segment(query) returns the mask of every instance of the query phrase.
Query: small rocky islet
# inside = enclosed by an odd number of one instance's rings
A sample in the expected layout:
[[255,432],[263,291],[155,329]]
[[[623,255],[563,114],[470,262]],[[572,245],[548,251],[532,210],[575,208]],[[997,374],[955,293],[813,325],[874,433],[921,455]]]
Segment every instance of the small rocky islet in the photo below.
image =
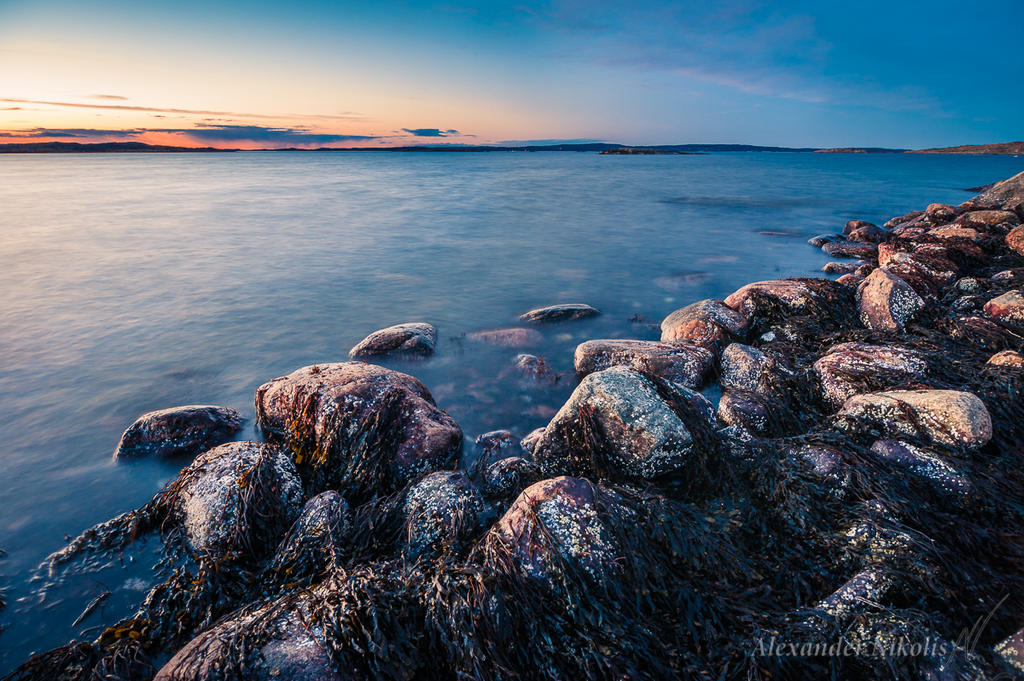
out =
[[[236,411],[204,406],[149,413],[126,431],[118,457],[192,454],[195,459],[149,503],[84,532],[43,564],[48,579],[104,561],[146,534],[159,534],[165,553],[160,578],[133,615],[103,628],[98,637],[32,656],[7,679],[254,679],[498,679],[833,678],[1002,679],[1024,675],[1024,342],[1024,172],[957,206],[936,204],[878,225],[852,220],[841,233],[810,240],[831,256],[856,259],[855,267],[831,266],[839,280],[799,278],[751,283],[724,299],[694,302],[663,320],[660,340],[589,340],[578,347],[574,361],[580,383],[549,424],[520,439],[508,429],[477,437],[477,464],[458,470],[464,433],[415,377],[361,361],[308,366],[259,386],[255,411],[264,442],[227,442],[240,427]],[[526,313],[523,326],[477,332],[475,340],[511,349],[535,344],[538,324],[569,323],[598,311],[573,303]],[[436,333],[427,323],[409,323],[376,332],[352,351],[353,357],[433,353]],[[542,358],[522,353],[514,361],[518,371],[541,382],[559,380]],[[697,391],[714,380],[722,394],[716,406]],[[847,654],[796,652],[806,645],[840,646]]]

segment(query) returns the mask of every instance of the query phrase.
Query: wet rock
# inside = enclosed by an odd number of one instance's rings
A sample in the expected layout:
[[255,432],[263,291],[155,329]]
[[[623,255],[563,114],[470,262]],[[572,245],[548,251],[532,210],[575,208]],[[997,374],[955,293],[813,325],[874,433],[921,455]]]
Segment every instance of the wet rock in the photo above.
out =
[[986,190],[975,197],[974,200],[987,205],[1000,205],[1024,200],[1024,171],[1009,178],[996,183]]
[[837,279],[837,283],[852,288],[856,288],[865,280],[865,276],[858,274],[845,274]]
[[166,457],[182,455],[194,455],[228,440],[241,428],[242,419],[235,409],[210,405],[190,405],[149,412],[139,417],[123,434],[114,455],[115,459],[154,456]]
[[520,445],[520,441],[508,430],[495,430],[482,434],[475,439],[476,444],[481,451],[481,455],[487,460],[491,460],[497,458],[502,458],[519,449]]
[[721,356],[720,382],[723,388],[737,390],[770,394],[780,392],[781,382],[788,371],[773,357],[754,347],[737,343],[733,343],[726,347]]
[[756,393],[740,390],[727,390],[722,395],[719,401],[717,413],[718,420],[727,426],[735,426],[756,435],[766,435],[771,434],[771,412],[772,406],[763,396]]
[[941,221],[951,221],[957,214],[957,209],[951,205],[939,203],[933,203],[928,205],[925,211],[926,214]]
[[[397,489],[423,471],[444,468],[452,463],[462,446],[462,431],[454,420],[435,406],[432,396],[423,384],[412,376],[361,361],[308,366],[259,386],[256,392],[256,409],[260,426],[270,437],[283,440],[296,452],[296,462],[311,466],[325,475],[328,486],[378,487],[375,492]],[[366,454],[377,458],[383,471],[366,471],[369,462],[358,456],[361,447],[372,447],[373,451]]]
[[911,222],[925,215],[925,211],[917,210],[901,216],[894,217],[887,221],[883,226],[887,229],[892,229],[900,225],[903,225]]
[[523,575],[543,584],[552,585],[567,571],[602,583],[619,572],[620,549],[616,544],[600,509],[603,493],[597,486],[585,479],[568,477],[558,477],[536,483],[523,491],[508,510],[490,530],[484,542],[501,546],[514,562]]
[[984,305],[984,312],[990,317],[999,321],[1020,324],[1024,324],[1024,293],[1019,290],[1012,290],[991,300]]
[[930,257],[920,253],[912,253],[897,252],[891,255],[880,268],[902,279],[922,294],[931,293],[943,287],[950,285],[958,278],[959,270],[954,264],[944,257]]
[[837,448],[826,446],[809,444],[792,448],[787,452],[787,456],[794,460],[800,461],[809,466],[814,473],[823,478],[829,478],[839,482],[842,478],[843,468],[843,452]]
[[[619,366],[587,375],[549,424],[534,449],[534,458],[547,475],[567,474],[590,475],[595,473],[594,465],[604,467],[618,476],[647,479],[682,470],[697,456],[697,443],[710,429],[713,417],[713,406],[703,396],[680,385],[665,381],[659,387],[652,379],[626,367]],[[594,446],[600,450],[601,461],[595,462]],[[600,443],[587,445],[591,437],[600,438]]]
[[523,451],[532,456],[537,443],[541,438],[545,429],[544,427],[539,427],[527,434],[520,442]]
[[916,476],[927,480],[944,493],[958,495],[968,494],[971,490],[970,482],[962,474],[936,454],[913,444],[896,440],[879,440],[872,445],[871,451],[881,458]]
[[1012,350],[1005,350],[994,355],[988,360],[987,364],[993,366],[1020,368],[1024,368],[1024,356],[1017,352]]
[[809,239],[808,244],[819,248],[827,243],[845,240],[847,238],[843,235],[837,234],[819,234]]
[[843,257],[850,258],[871,259],[875,258],[877,253],[877,248],[874,244],[858,243],[850,241],[844,242],[834,242],[825,244],[822,249],[825,253],[832,257]]
[[492,329],[473,332],[467,334],[466,338],[471,341],[502,347],[517,348],[539,345],[543,340],[543,336],[534,329],[519,327],[509,327],[511,328]]
[[429,323],[415,322],[399,324],[373,332],[350,350],[349,357],[354,358],[374,357],[390,355],[426,356],[434,353],[436,342],[436,328]]
[[732,336],[744,336],[748,327],[748,321],[745,316],[721,301],[706,299],[692,304],[671,313],[661,323],[661,342],[689,342],[702,346],[712,346]]
[[877,225],[863,220],[850,220],[845,225],[843,231],[844,234],[848,235],[859,229],[877,227]]
[[856,272],[859,267],[869,264],[866,261],[860,260],[849,262],[828,262],[821,268],[823,272],[831,274],[844,274]]
[[590,340],[577,346],[574,356],[575,369],[582,376],[614,366],[627,366],[641,372],[650,373],[693,389],[698,389],[706,383],[714,365],[714,354],[706,348],[686,343],[669,343],[639,340]]
[[549,386],[553,385],[560,381],[561,377],[545,359],[531,354],[521,353],[514,358],[513,363],[515,370],[523,380]]
[[1020,672],[1024,672],[1024,628],[994,646],[994,651],[1007,665]]
[[982,281],[973,277],[965,277],[955,282],[953,288],[956,290],[963,293],[973,294],[980,293],[983,289]]
[[849,397],[866,390],[879,390],[909,381],[923,379],[928,367],[924,357],[919,352],[895,347],[853,342],[836,345],[829,349],[826,355],[816,361],[813,367],[819,379],[826,402],[835,409],[841,407]]
[[532,323],[545,323],[589,318],[601,314],[598,310],[589,305],[581,303],[566,303],[534,309],[520,316],[521,321]]
[[929,234],[940,239],[953,239],[960,238],[967,239],[973,242],[978,242],[983,239],[983,235],[975,229],[967,227],[948,226],[931,230]]
[[1005,242],[1008,248],[1020,255],[1024,255],[1024,225],[1013,228],[1005,237]]
[[352,527],[352,514],[344,498],[337,492],[331,490],[322,493],[309,500],[301,510],[298,518],[279,546],[271,563],[270,571],[289,581],[295,581],[302,577],[313,577],[340,559],[345,539]]
[[855,242],[867,244],[877,244],[887,239],[891,235],[888,231],[880,227],[873,225],[868,225],[856,229],[849,233],[849,240]]
[[975,227],[986,228],[1005,223],[1016,225],[1020,223],[1020,220],[1014,211],[992,210],[968,211],[958,218],[957,223],[969,227]]
[[540,480],[542,476],[538,466],[525,458],[517,456],[513,456],[496,461],[488,466],[484,475],[484,493],[487,497],[505,499],[518,495],[522,490]]
[[993,283],[1003,286],[1010,285],[1024,284],[1024,268],[1011,268],[1013,269],[1003,270],[993,275],[988,279]]
[[926,306],[923,299],[901,278],[883,269],[878,269],[871,273],[857,288],[857,297],[861,322],[870,329],[888,333],[902,333],[910,320]]
[[843,621],[851,615],[864,610],[870,603],[879,603],[899,585],[900,581],[896,572],[883,566],[871,565],[861,570],[834,592],[816,604],[813,610],[834,620]]
[[992,438],[992,422],[988,410],[980,399],[971,393],[951,390],[907,390],[858,395],[848,399],[839,413],[838,425],[845,430],[856,430],[867,428],[880,432],[884,437],[920,437],[933,442],[949,446],[971,448],[983,446]]
[[766,299],[784,308],[791,314],[810,314],[818,311],[827,298],[843,290],[842,286],[826,279],[782,279],[757,282],[745,285],[726,298],[725,304],[742,314],[747,320],[763,311],[763,301]]
[[295,520],[302,506],[302,487],[291,458],[277,447],[254,442],[234,442],[218,446],[202,454],[181,472],[173,484],[173,513],[178,517],[192,550],[198,555],[218,561],[238,555],[246,555],[266,542],[276,543],[280,536]]
[[484,501],[478,490],[464,473],[457,471],[437,471],[427,475],[409,490],[404,507],[407,531],[407,552],[413,558],[428,553],[437,554],[456,545],[470,534],[480,521],[484,510]]

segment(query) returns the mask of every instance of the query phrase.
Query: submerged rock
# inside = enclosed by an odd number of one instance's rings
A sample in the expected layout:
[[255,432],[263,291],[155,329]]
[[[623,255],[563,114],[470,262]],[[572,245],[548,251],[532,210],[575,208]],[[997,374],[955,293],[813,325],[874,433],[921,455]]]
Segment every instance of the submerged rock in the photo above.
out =
[[519,316],[522,321],[530,323],[545,323],[589,318],[601,314],[598,310],[589,305],[582,303],[566,303],[534,309]]
[[1012,290],[987,302],[984,306],[984,312],[990,317],[1000,321],[1018,324],[1024,324],[1024,292],[1017,290]]
[[501,457],[509,455],[504,453],[509,450],[518,450],[520,446],[520,441],[508,430],[496,430],[484,433],[476,438],[475,443],[481,451],[481,455],[488,460]]
[[520,442],[523,451],[531,456],[536,446],[537,442],[539,442],[545,430],[545,427],[538,427],[526,435]]
[[124,431],[114,455],[114,459],[143,457],[150,455],[164,457],[183,455],[192,456],[228,440],[241,429],[242,419],[235,409],[210,405],[190,405],[149,412],[141,416]]
[[857,294],[861,322],[867,327],[873,330],[889,333],[902,333],[906,325],[925,305],[921,297],[903,279],[882,269],[873,271],[858,287]]
[[478,524],[484,509],[484,501],[478,490],[464,473],[457,471],[437,471],[427,475],[409,490],[404,506],[407,532],[407,550],[410,556],[415,557],[428,553],[439,553],[454,546],[468,535]]
[[525,488],[540,480],[542,476],[539,467],[528,459],[518,456],[513,456],[496,461],[487,467],[484,476],[484,494],[489,497],[496,498],[509,498],[518,494]]
[[652,379],[626,367],[619,366],[587,375],[545,429],[534,450],[534,458],[547,475],[567,474],[588,475],[596,473],[594,466],[605,467],[616,476],[647,479],[682,470],[701,454],[698,442],[707,436],[713,417],[713,406],[703,396],[680,385],[665,381],[659,386]]
[[538,345],[543,341],[543,336],[534,329],[522,327],[505,328],[484,330],[468,333],[466,337],[468,340],[502,347],[517,348]]
[[1005,367],[1024,368],[1024,356],[1017,352],[1012,350],[1005,350],[994,355],[987,361],[987,365]]
[[256,409],[260,425],[270,437],[282,440],[296,452],[296,462],[323,474],[329,487],[373,488],[376,493],[398,488],[422,472],[446,467],[453,462],[462,445],[462,431],[452,418],[437,408],[427,388],[412,376],[361,361],[308,366],[260,386],[256,392]]
[[550,386],[556,384],[561,379],[561,375],[556,372],[545,359],[531,354],[521,353],[516,356],[512,364],[521,378],[527,381]]
[[650,373],[693,389],[698,389],[705,384],[713,368],[714,356],[712,352],[703,347],[686,343],[668,343],[652,341],[611,339],[587,341],[577,346],[574,355],[575,370],[582,376],[614,366],[627,366],[642,372]]
[[985,404],[972,393],[950,390],[909,390],[884,392],[860,395],[849,398],[838,415],[840,427],[849,430],[870,428],[890,437],[918,437],[947,446],[973,448],[985,445],[992,438],[992,421]]
[[895,347],[852,342],[836,345],[829,349],[826,355],[819,359],[813,367],[819,379],[826,402],[837,410],[846,400],[865,389],[878,390],[912,380],[923,379],[929,366],[921,354],[915,351]]
[[422,356],[433,354],[436,343],[436,330],[434,326],[428,323],[418,322],[399,324],[373,332],[350,350],[349,355],[352,359],[358,358],[384,356],[392,354]]
[[692,304],[671,313],[661,323],[661,342],[689,342],[702,346],[712,346],[727,338],[734,336],[740,337],[744,335],[748,327],[747,318],[721,301],[706,299]]
[[819,248],[823,246],[827,243],[841,241],[846,239],[845,235],[824,233],[822,234],[816,235],[810,238],[807,243],[815,247]]

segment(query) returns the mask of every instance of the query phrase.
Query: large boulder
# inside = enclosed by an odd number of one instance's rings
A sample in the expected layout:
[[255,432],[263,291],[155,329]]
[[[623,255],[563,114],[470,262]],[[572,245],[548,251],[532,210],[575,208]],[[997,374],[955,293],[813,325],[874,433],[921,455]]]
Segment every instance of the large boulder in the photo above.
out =
[[520,320],[529,323],[545,323],[581,319],[592,317],[601,314],[598,310],[587,304],[581,303],[564,303],[530,310],[520,316]]
[[587,341],[577,346],[574,355],[575,370],[582,376],[614,366],[628,366],[643,372],[651,373],[693,389],[698,389],[705,384],[713,368],[714,354],[706,348],[686,343],[666,343],[653,341],[612,339]]
[[256,442],[234,442],[219,446],[202,454],[181,472],[170,488],[171,510],[183,528],[189,544],[195,554],[217,561],[259,552],[259,548],[267,544],[273,546],[298,515],[302,506],[303,489],[291,458],[277,447]]
[[985,313],[990,317],[997,320],[1017,324],[1024,324],[1024,292],[1017,290],[1012,290],[987,302],[984,306]]
[[992,437],[992,421],[985,404],[973,393],[951,390],[907,390],[864,394],[847,399],[838,415],[838,425],[845,430],[869,429],[891,438],[917,437],[947,446],[970,448],[984,446]]
[[407,534],[407,553],[414,558],[429,553],[439,553],[453,547],[476,527],[484,510],[484,501],[476,487],[461,471],[437,471],[427,475],[411,487],[407,494],[404,506]]
[[707,299],[689,305],[670,314],[661,323],[661,342],[688,342],[703,346],[711,346],[733,336],[742,337],[748,328],[748,318],[720,301]]
[[432,354],[435,349],[437,336],[435,327],[429,323],[417,322],[410,322],[396,325],[373,332],[351,349],[348,355],[353,359],[391,355],[424,356]]
[[780,307],[789,314],[806,315],[818,313],[833,298],[844,298],[848,295],[843,286],[827,279],[782,279],[757,282],[745,285],[727,297],[724,302],[731,308],[739,312],[747,319],[765,311],[764,306],[769,303]]
[[979,210],[975,211],[966,212],[957,219],[957,223],[970,227],[990,228],[1000,224],[1006,223],[1015,225],[1020,223],[1019,217],[1012,211],[1004,210]]
[[[452,418],[437,408],[427,388],[412,376],[361,361],[308,366],[260,386],[256,392],[256,410],[260,426],[270,437],[282,440],[295,452],[296,462],[317,469],[325,475],[327,487],[340,485],[358,487],[373,485],[377,493],[400,487],[424,471],[443,468],[451,464],[461,449],[462,431]],[[380,465],[371,465],[370,458]]]
[[932,293],[955,282],[959,276],[959,269],[945,255],[945,251],[940,245],[931,253],[919,249],[913,253],[901,252],[893,252],[879,268],[901,278],[922,294]]
[[713,419],[713,408],[706,398],[680,385],[646,376],[626,367],[619,366],[587,375],[545,429],[534,450],[534,458],[546,474],[592,475],[598,473],[624,477],[648,479],[682,470],[700,454],[700,442],[707,436]]
[[114,458],[136,458],[150,455],[164,457],[183,455],[193,456],[209,448],[223,443],[236,434],[241,427],[242,421],[238,412],[234,409],[210,405],[189,405],[144,413],[125,430],[114,454]]
[[901,278],[882,269],[876,269],[857,287],[857,295],[860,317],[863,324],[872,330],[890,333],[902,333],[906,325],[926,304],[914,289]]
[[916,351],[895,347],[853,342],[832,346],[825,355],[812,366],[819,378],[825,401],[837,410],[849,398],[865,389],[878,390],[905,382],[923,378],[929,366],[923,356]]

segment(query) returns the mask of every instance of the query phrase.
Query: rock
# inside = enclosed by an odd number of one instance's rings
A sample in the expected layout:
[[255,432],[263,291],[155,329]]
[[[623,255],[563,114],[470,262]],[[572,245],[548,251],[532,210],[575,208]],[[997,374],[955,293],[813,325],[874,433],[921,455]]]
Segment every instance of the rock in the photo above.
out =
[[722,387],[726,389],[770,394],[781,393],[780,384],[784,374],[789,373],[776,360],[757,348],[737,343],[733,343],[726,347],[721,356],[720,382]]
[[934,453],[910,443],[894,440],[879,440],[872,445],[871,451],[881,458],[916,476],[926,479],[941,491],[949,494],[962,495],[971,492],[971,485],[964,475]]
[[732,336],[742,336],[747,332],[748,322],[746,317],[721,301],[706,299],[692,304],[671,313],[661,323],[661,342],[689,342],[702,346],[712,346]]
[[1003,205],[1009,203],[1018,202],[1024,200],[1024,171],[1009,178],[996,183],[988,189],[972,199],[983,204],[990,205],[994,204]]
[[509,327],[511,328],[492,329],[473,332],[466,335],[467,340],[503,347],[518,348],[541,344],[543,336],[534,329],[519,327]]
[[232,442],[214,448],[202,454],[183,470],[172,485],[173,513],[181,523],[190,546],[197,555],[218,561],[249,553],[254,548],[269,542],[275,546],[280,536],[296,519],[302,506],[302,486],[291,459],[281,450],[270,445],[252,442]]
[[846,430],[855,430],[866,427],[878,430],[884,437],[921,437],[933,442],[948,446],[972,448],[983,446],[992,438],[992,423],[988,410],[980,399],[971,393],[951,390],[910,390],[884,392],[860,395],[849,398],[838,415],[840,427]]
[[464,473],[457,471],[437,471],[427,475],[409,490],[404,506],[407,532],[407,553],[414,558],[428,553],[437,554],[455,547],[458,542],[466,538],[478,524],[484,511],[484,501],[478,490]]
[[965,277],[955,282],[953,288],[956,290],[963,293],[972,294],[980,293],[983,289],[982,281],[973,277]]
[[568,571],[601,583],[619,572],[618,562],[621,552],[604,520],[600,505],[606,495],[598,487],[584,478],[558,477],[539,482],[525,489],[488,533],[485,543],[500,545],[514,562],[524,576],[542,584],[553,585],[561,574]]
[[242,421],[238,412],[234,409],[209,405],[190,405],[149,412],[142,415],[124,431],[114,455],[114,459],[135,458],[151,455],[163,457],[182,455],[193,456],[211,447],[224,443],[240,430]]
[[650,373],[693,389],[698,389],[704,385],[713,369],[714,354],[706,348],[686,343],[667,343],[654,341],[609,339],[587,341],[577,346],[574,356],[575,369],[582,376],[614,366],[627,366],[641,372]]
[[722,395],[719,402],[717,413],[718,420],[727,426],[735,426],[756,435],[769,435],[771,430],[771,406],[761,394],[740,390],[727,390]]
[[956,239],[958,238],[967,239],[973,242],[980,242],[983,238],[982,234],[975,229],[967,227],[949,226],[931,230],[929,234],[940,239]]
[[898,252],[891,255],[880,268],[902,279],[922,294],[928,294],[940,288],[951,285],[958,277],[958,267],[944,257],[932,257],[919,253],[910,254],[902,252]]
[[993,283],[1002,286],[1014,286],[1020,284],[1024,284],[1024,268],[1014,268],[997,272],[988,279]]
[[1005,236],[1005,242],[1008,248],[1020,255],[1024,255],[1024,225],[1016,227]]
[[[256,392],[256,409],[259,424],[268,436],[285,441],[297,452],[296,462],[312,467],[326,476],[327,487],[348,486],[366,491],[372,485],[376,494],[399,488],[424,471],[443,468],[453,463],[462,446],[462,431],[454,420],[436,407],[432,397],[424,385],[412,376],[361,361],[308,366],[259,386]],[[359,452],[359,447],[372,447],[383,477],[378,478],[376,469]],[[365,442],[353,434],[360,429],[366,434]]]
[[870,225],[856,229],[849,234],[849,241],[867,244],[877,244],[887,239],[890,235],[889,231],[874,225]]
[[877,228],[877,225],[863,220],[850,220],[845,224],[843,232],[846,236],[859,229],[868,228]]
[[874,244],[860,243],[848,241],[844,242],[836,242],[826,243],[821,249],[831,257],[843,257],[850,258],[871,259],[876,258],[877,248]]
[[951,221],[957,214],[957,209],[950,205],[939,203],[933,203],[928,205],[925,211],[926,214],[942,221]]
[[892,229],[896,227],[913,221],[919,218],[925,214],[925,211],[917,210],[901,216],[894,217],[887,221],[883,226],[887,229]]
[[819,248],[827,243],[846,240],[845,235],[835,234],[819,234],[809,239],[808,244]]
[[862,611],[873,603],[879,603],[898,586],[899,580],[895,572],[881,565],[871,565],[861,570],[833,593],[815,605],[813,610],[826,616],[831,620],[843,621],[852,614]]
[[984,312],[990,317],[999,321],[1020,324],[1024,324],[1024,293],[1019,290],[1011,290],[987,302],[984,306]]
[[543,323],[582,319],[591,317],[601,314],[598,310],[586,304],[580,303],[565,303],[531,310],[519,317],[522,321],[530,323]]
[[486,460],[505,457],[511,454],[505,453],[510,450],[518,450],[520,446],[520,441],[508,430],[495,430],[482,434],[475,439],[476,445],[480,448],[482,457]]
[[1024,368],[1024,356],[1017,352],[1012,350],[1006,350],[993,355],[987,362],[987,364],[993,366],[1020,368]]
[[852,262],[837,262],[833,261],[827,263],[821,268],[823,272],[831,274],[842,274],[853,273],[861,266],[870,264],[862,260],[857,260]]
[[969,227],[989,228],[1004,223],[1015,225],[1019,224],[1020,220],[1014,211],[992,210],[979,210],[964,213],[957,219],[957,223]]
[[[179,650],[158,672],[153,681],[206,681],[214,678],[238,681],[339,681],[342,677],[334,672],[327,645],[328,635],[310,614],[315,595],[308,593],[295,598],[286,597],[248,613],[244,611],[202,633]],[[239,639],[255,639],[258,654],[252,655],[244,669],[231,670],[239,652],[231,643]],[[258,630],[273,632],[259,636]]]
[[[662,386],[656,386],[652,379],[626,367],[617,366],[586,376],[549,424],[534,449],[534,458],[546,475],[568,474],[589,475],[602,472],[593,470],[595,464],[607,468],[617,476],[646,479],[682,470],[698,456],[698,441],[707,436],[713,417],[713,407],[703,396],[677,384],[665,381]],[[595,461],[595,452],[581,449],[590,429],[596,429],[601,438],[600,450],[601,461]]]
[[856,288],[865,280],[865,276],[858,274],[845,274],[837,279],[837,283],[852,288]]
[[797,460],[809,465],[812,471],[817,475],[824,478],[830,478],[837,481],[842,480],[843,464],[843,452],[833,447],[809,444],[795,447],[788,450],[787,455],[790,459]]
[[527,381],[550,386],[560,382],[561,376],[550,365],[546,359],[531,354],[521,353],[514,358],[513,366],[521,378]]
[[818,311],[828,298],[839,294],[843,286],[826,279],[784,279],[757,282],[745,285],[726,298],[724,302],[731,308],[740,312],[747,320],[764,311],[764,302],[771,302],[784,308],[791,314],[812,314]]
[[525,488],[540,480],[542,476],[539,467],[531,461],[519,456],[513,456],[496,461],[487,467],[484,476],[484,494],[489,497],[496,498],[510,498],[518,494]]
[[520,442],[523,451],[532,456],[534,450],[536,446],[543,434],[545,429],[544,427],[539,427],[527,434]]
[[293,582],[302,577],[312,577],[339,561],[345,538],[352,528],[352,514],[343,497],[337,491],[329,490],[310,499],[301,510],[298,518],[276,550],[270,569],[284,580]]
[[909,381],[923,379],[929,366],[919,352],[895,347],[852,342],[834,346],[812,366],[818,376],[826,402],[835,409],[842,407],[846,400],[869,386],[868,390],[879,390]]
[[399,324],[373,332],[349,351],[350,358],[374,357],[388,355],[399,355],[422,356],[433,354],[436,343],[436,331],[434,326],[428,323],[415,322]]
[[903,279],[883,269],[873,271],[858,287],[857,295],[860,317],[863,324],[869,329],[889,333],[902,333],[910,320],[925,307],[924,301]]
[[994,651],[1007,665],[1020,672],[1024,672],[1024,628],[994,646]]

